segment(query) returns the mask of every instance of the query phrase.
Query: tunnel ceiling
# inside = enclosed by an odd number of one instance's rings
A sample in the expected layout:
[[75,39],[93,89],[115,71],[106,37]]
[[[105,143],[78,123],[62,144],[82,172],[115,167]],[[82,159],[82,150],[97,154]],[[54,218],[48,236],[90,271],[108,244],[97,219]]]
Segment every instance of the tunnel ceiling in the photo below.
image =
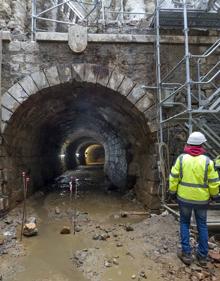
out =
[[[33,143],[42,140],[44,143],[45,137],[56,140],[58,146],[66,142],[71,142],[71,138],[74,138],[74,133],[78,130],[87,130],[96,133],[95,127],[105,126],[107,130],[115,129],[118,134],[126,139],[132,141],[138,140],[137,133],[142,131],[143,116],[124,98],[113,91],[103,87],[87,83],[83,85],[80,82],[78,85],[68,84],[61,86],[52,87],[42,91],[30,97],[20,106],[11,119],[10,124],[5,132],[6,140],[12,136],[17,147],[19,139],[22,141],[22,133],[27,133],[27,139],[31,139]],[[85,137],[87,136],[85,131]],[[100,138],[102,137],[100,133]]]

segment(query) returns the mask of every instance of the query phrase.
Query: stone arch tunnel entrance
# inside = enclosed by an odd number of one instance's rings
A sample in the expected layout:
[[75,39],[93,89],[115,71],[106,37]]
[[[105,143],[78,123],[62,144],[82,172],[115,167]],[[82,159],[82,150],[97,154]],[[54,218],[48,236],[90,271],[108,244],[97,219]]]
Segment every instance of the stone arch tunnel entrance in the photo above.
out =
[[[150,106],[151,102],[150,98],[146,92],[128,78],[115,71],[95,65],[81,64],[63,66],[59,65],[32,74],[17,83],[3,95],[2,103],[3,133],[3,147],[5,152],[2,165],[5,173],[7,173],[7,187],[11,207],[22,198],[21,171],[27,171],[31,176],[31,192],[35,191],[59,175],[67,169],[73,169],[78,165],[99,163],[103,165],[104,172],[109,181],[121,191],[125,191],[135,186],[136,192],[149,207],[154,207],[157,201],[154,190],[155,182],[151,170],[155,171],[153,153],[154,142],[146,119],[143,113],[144,109],[143,105]],[[138,104],[141,98],[143,103]]]

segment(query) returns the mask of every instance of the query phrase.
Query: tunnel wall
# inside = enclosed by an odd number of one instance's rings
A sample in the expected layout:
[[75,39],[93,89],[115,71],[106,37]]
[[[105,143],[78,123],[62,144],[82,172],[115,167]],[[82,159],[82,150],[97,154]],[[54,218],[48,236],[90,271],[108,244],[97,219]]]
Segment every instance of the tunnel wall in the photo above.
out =
[[[156,122],[155,96],[149,91],[147,100],[142,93],[141,85],[152,85],[155,80],[155,70],[154,49],[153,44],[138,44],[132,43],[122,44],[116,43],[112,44],[106,43],[90,43],[84,53],[80,54],[74,54],[70,49],[66,43],[38,42],[22,41],[14,40],[11,42],[3,41],[3,58],[2,81],[2,93],[7,92],[14,84],[18,89],[20,84],[16,84],[17,81],[22,81],[32,73],[51,66],[57,65],[60,73],[63,73],[62,79],[69,79],[64,77],[69,70],[65,68],[65,64],[79,64],[83,65],[85,79],[93,83],[94,76],[90,76],[91,67],[89,63],[96,63],[102,67],[110,68],[109,79],[105,82],[114,88],[117,87],[121,76],[132,79],[124,81],[126,86],[131,89],[138,84],[137,96],[133,95],[128,95],[128,100],[134,104],[145,115],[150,131],[151,143],[156,143],[156,133],[158,128]],[[138,174],[138,184],[136,184],[137,195],[148,206],[158,207],[157,147],[154,145],[150,147],[150,156],[153,161],[142,165],[145,156],[140,148],[140,152],[128,167],[128,174],[131,178]],[[162,70],[165,74],[173,64],[174,65],[183,54],[183,45],[168,45],[164,44],[162,51],[163,60],[162,65]],[[6,186],[4,183],[10,179],[11,173],[2,170],[2,177],[3,181],[2,188],[5,194]],[[207,47],[203,46],[194,45],[190,47],[194,53],[202,53]],[[37,165],[44,160],[36,157],[35,162],[32,162],[32,170],[37,170]],[[44,172],[44,177],[53,177],[49,166]],[[207,62],[206,66],[208,70],[216,61]],[[41,176],[36,173],[36,181],[41,184]],[[14,161],[8,159],[9,162],[5,163],[1,168],[10,166],[10,161]],[[19,193],[21,191],[16,183],[13,188]],[[51,152],[51,166],[55,161]],[[4,148],[2,148],[2,156],[4,156]],[[182,75],[178,71],[175,75]],[[18,198],[15,191],[14,198]],[[218,55],[215,60],[219,60]],[[149,96],[151,101],[149,104]],[[169,51],[172,47],[172,52]],[[176,142],[173,147],[176,147]],[[170,152],[175,154],[177,152]]]

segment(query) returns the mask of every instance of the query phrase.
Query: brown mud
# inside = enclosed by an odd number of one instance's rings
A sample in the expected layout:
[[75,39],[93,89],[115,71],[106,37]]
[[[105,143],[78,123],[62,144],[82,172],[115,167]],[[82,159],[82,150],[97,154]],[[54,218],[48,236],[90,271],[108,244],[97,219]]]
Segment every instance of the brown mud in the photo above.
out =
[[[22,243],[19,239],[21,216],[21,205],[14,209],[0,223],[1,234],[8,233],[7,239],[0,247],[0,274],[4,281],[87,281],[110,281],[149,280],[153,281],[172,280],[208,280],[212,281],[220,280],[219,269],[214,263],[208,263],[208,268],[202,269],[194,262],[191,267],[187,267],[177,259],[176,254],[179,240],[178,223],[173,216],[165,212],[161,214],[121,216],[121,212],[145,211],[142,205],[129,196],[123,196],[117,192],[111,192],[92,186],[83,190],[79,187],[77,199],[70,200],[68,189],[61,192],[51,192],[47,194],[39,192],[28,200],[28,216],[33,216],[37,218],[38,235],[30,238],[23,237]],[[66,235],[59,234],[64,226],[69,226],[71,233]]]

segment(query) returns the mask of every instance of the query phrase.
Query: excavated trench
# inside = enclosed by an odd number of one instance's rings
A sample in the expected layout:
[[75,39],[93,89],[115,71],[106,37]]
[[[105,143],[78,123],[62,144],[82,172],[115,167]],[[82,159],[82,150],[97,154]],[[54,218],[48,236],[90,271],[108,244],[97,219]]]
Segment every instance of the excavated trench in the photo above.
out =
[[12,116],[4,132],[4,143],[6,154],[4,165],[8,171],[7,185],[9,189],[12,207],[18,201],[22,200],[22,182],[21,173],[25,170],[30,177],[30,194],[53,181],[53,179],[67,170],[73,170],[82,165],[97,165],[103,167],[104,177],[114,187],[123,192],[133,187],[147,190],[146,181],[146,169],[152,165],[152,154],[148,156],[153,144],[144,115],[125,97],[108,88],[95,84],[74,81],[44,89],[31,96],[21,104]]

